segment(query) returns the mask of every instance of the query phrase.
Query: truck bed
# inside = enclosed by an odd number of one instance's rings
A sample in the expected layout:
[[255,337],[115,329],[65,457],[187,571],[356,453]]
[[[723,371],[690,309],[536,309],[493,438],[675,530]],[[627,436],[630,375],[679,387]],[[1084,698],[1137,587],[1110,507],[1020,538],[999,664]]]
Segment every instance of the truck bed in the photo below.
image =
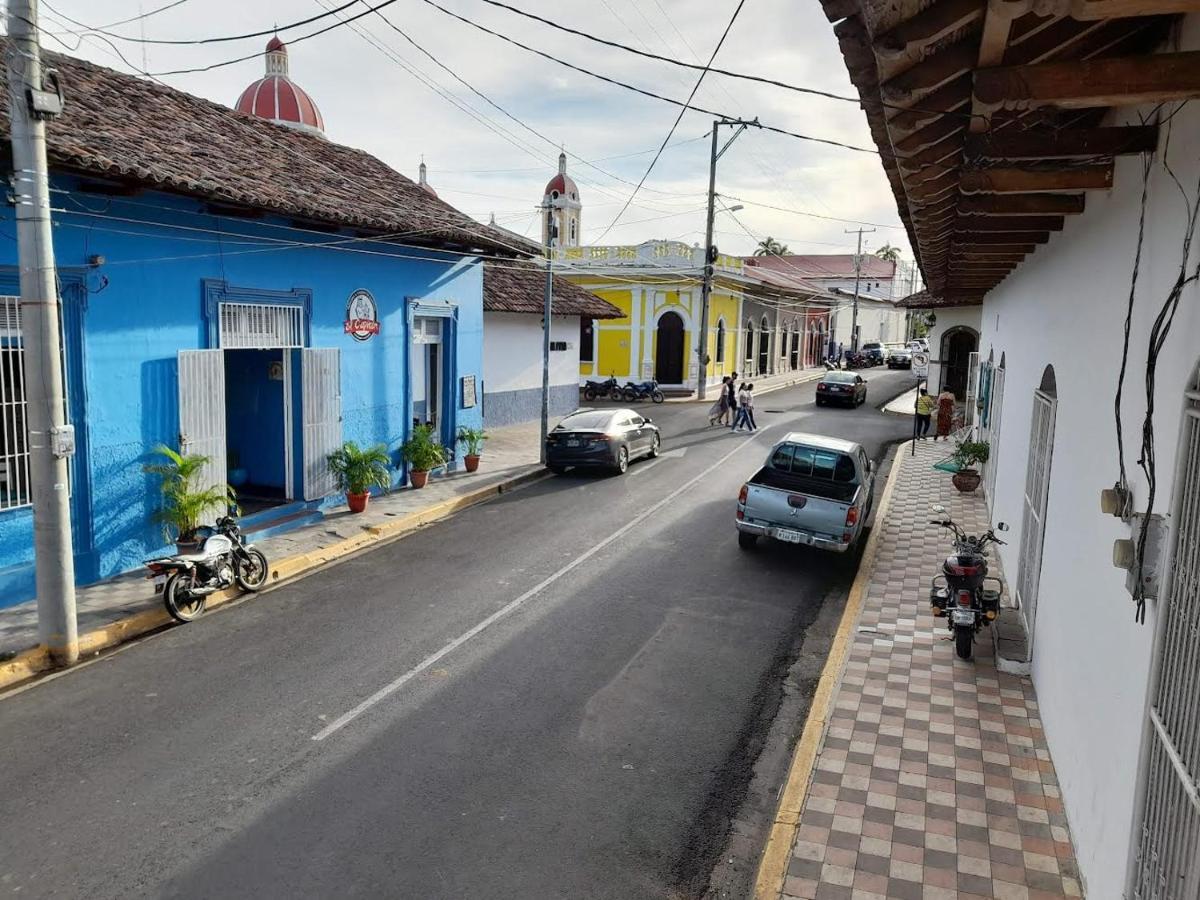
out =
[[781,472],[769,466],[764,466],[750,479],[749,484],[753,486],[761,486],[820,498],[848,505],[852,503],[860,489],[858,484],[836,482],[826,479]]

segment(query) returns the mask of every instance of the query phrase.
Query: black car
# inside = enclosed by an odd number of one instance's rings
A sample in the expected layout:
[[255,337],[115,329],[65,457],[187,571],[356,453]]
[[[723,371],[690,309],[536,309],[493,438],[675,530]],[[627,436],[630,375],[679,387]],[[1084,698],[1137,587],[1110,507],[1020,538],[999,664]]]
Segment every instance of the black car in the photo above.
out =
[[906,348],[897,348],[890,351],[887,358],[887,365],[889,369],[903,368],[912,369],[912,352]]
[[547,467],[557,475],[572,467],[597,467],[610,469],[623,475],[631,461],[640,457],[658,457],[662,440],[658,427],[649,419],[630,409],[601,410],[580,409],[564,418],[548,435],[546,449]]
[[867,385],[863,378],[853,372],[843,371],[832,371],[826,373],[816,387],[816,406],[822,406],[828,404],[843,404],[851,407],[860,405],[866,401]]

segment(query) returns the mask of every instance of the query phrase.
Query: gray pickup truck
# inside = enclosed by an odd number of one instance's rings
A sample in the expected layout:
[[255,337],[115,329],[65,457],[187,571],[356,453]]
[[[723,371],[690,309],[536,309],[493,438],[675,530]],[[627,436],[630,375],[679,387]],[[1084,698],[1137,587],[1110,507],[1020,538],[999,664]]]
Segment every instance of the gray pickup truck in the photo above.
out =
[[861,536],[874,500],[875,467],[860,444],[849,441],[811,434],[796,432],[787,435],[771,449],[765,465],[740,489],[735,522],[741,548],[752,549],[760,536],[842,553],[855,545]]

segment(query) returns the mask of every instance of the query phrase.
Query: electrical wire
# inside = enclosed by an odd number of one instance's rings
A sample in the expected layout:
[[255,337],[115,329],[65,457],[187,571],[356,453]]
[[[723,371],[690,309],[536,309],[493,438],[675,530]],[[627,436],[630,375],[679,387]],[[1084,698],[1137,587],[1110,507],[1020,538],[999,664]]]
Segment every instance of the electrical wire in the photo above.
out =
[[[173,0],[173,1],[144,13],[100,26],[88,26],[74,20],[68,20],[88,31],[98,31],[102,33],[108,29],[135,22],[142,21],[160,13],[182,5],[190,0]],[[63,34],[77,35],[81,33],[73,30],[65,30]],[[54,11],[51,7],[42,0],[43,4]],[[66,18],[63,14],[58,13],[59,17]]]
[[[708,70],[707,65],[699,76],[688,97],[667,134],[626,203],[594,242],[598,245],[619,221],[649,176],[678,127],[687,111],[689,105],[703,82]],[[710,66],[718,54],[745,4],[745,0],[738,0],[737,5],[711,55],[708,62]]]

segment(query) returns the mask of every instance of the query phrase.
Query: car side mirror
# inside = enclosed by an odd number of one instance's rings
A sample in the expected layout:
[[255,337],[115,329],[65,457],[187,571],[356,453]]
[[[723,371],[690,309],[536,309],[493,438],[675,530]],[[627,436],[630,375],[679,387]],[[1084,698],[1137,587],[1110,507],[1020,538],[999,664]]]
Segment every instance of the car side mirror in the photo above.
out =
[[653,424],[653,420],[649,417],[645,417],[643,420],[644,425],[645,424]]
[[1009,526],[1005,522],[1000,522],[997,526],[997,530],[1001,532],[1006,532],[1009,530]]

